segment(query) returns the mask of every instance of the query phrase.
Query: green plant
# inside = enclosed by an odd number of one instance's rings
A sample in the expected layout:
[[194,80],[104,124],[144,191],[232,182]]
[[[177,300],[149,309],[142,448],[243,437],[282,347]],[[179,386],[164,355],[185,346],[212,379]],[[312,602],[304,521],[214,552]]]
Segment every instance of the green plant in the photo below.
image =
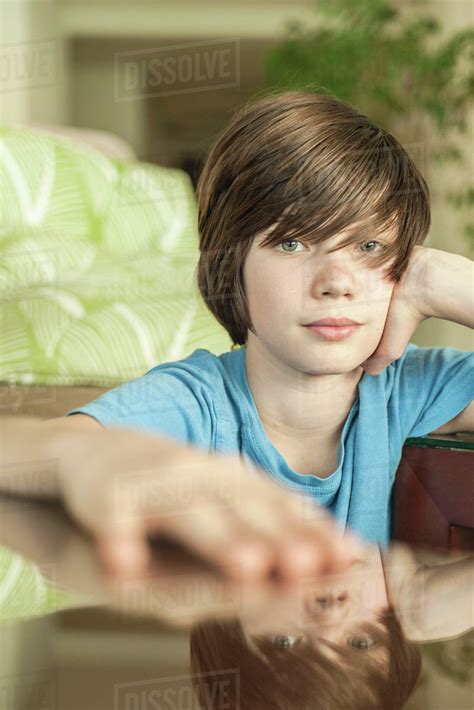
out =
[[[462,162],[464,158],[456,143],[458,137],[468,132],[467,117],[474,93],[474,76],[472,59],[474,55],[474,31],[472,27],[445,37],[439,22],[425,10],[426,0],[410,0],[410,14],[395,4],[395,0],[326,0],[315,7],[318,21],[315,27],[307,27],[297,21],[288,22],[286,35],[268,49],[264,58],[265,82],[263,91],[299,89],[329,93],[354,105],[388,130],[403,125],[409,134],[400,138],[413,139],[414,132],[428,130],[434,137],[431,158],[438,163]],[[470,186],[450,191],[448,198],[456,208],[464,210],[474,205],[474,188]],[[474,253],[474,224],[467,223],[464,232]]]

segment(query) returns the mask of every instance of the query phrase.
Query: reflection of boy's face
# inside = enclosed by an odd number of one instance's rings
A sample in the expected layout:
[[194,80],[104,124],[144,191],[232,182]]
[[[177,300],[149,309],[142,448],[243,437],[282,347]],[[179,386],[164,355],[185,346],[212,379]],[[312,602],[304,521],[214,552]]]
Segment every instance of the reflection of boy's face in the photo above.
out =
[[378,648],[377,640],[364,626],[376,623],[378,615],[388,608],[388,601],[380,552],[377,546],[372,546],[367,549],[365,558],[340,575],[331,575],[313,582],[305,582],[291,595],[279,597],[275,604],[270,604],[253,618],[245,617],[240,620],[247,638],[258,637],[267,637],[277,645],[281,644],[290,646],[300,642],[305,642],[328,650],[322,641],[328,641],[334,644],[349,646],[357,651],[370,652]]
[[[261,233],[255,237],[244,264],[243,272],[244,284],[252,325],[260,340],[278,359],[291,364],[297,369],[312,374],[335,374],[353,371],[374,352],[381,338],[394,285],[385,275],[386,267],[374,269],[371,262],[375,254],[380,255],[381,244],[388,243],[391,237],[366,238],[361,230],[361,241],[332,253],[327,253],[346,236],[340,235],[316,245],[289,239],[276,246],[259,247],[268,233]],[[360,324],[350,336],[339,340],[327,340],[323,336],[308,329],[304,325],[327,317],[348,318]],[[249,344],[253,336],[249,332]]]

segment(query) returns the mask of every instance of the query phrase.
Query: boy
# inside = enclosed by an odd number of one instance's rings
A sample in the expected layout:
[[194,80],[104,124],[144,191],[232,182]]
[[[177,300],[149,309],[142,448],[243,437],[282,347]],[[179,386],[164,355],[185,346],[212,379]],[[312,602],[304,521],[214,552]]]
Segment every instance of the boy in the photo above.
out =
[[[328,96],[291,92],[257,101],[238,112],[211,150],[198,185],[200,252],[196,281],[205,302],[239,349],[216,356],[200,348],[183,360],[159,365],[140,378],[113,389],[87,405],[43,426],[42,433],[55,444],[45,450],[61,460],[61,493],[76,518],[100,539],[104,554],[115,567],[139,567],[144,563],[143,532],[158,515],[143,495],[135,517],[124,514],[129,498],[121,496],[120,515],[111,516],[110,486],[103,475],[104,459],[110,474],[115,446],[115,467],[126,464],[132,474],[138,453],[153,445],[143,431],[165,438],[177,471],[188,455],[202,468],[196,449],[230,455],[236,466],[236,454],[287,489],[311,499],[313,510],[329,509],[342,529],[352,530],[363,539],[386,547],[390,537],[390,494],[405,439],[410,436],[473,429],[473,355],[448,348],[418,348],[408,342],[416,327],[427,317],[440,317],[474,328],[472,262],[463,257],[422,246],[430,224],[429,191],[422,176],[396,139],[350,106]],[[295,522],[295,507],[288,508],[268,486],[259,498],[239,490],[238,520],[216,508],[206,517],[188,506],[185,523],[174,522],[173,533],[225,567],[233,542],[259,540],[252,556],[240,549],[239,563],[267,570],[274,560],[265,544],[287,538],[283,566],[288,571],[315,570],[327,545],[334,551],[335,540],[328,533],[316,552],[313,544],[303,545],[310,519]],[[247,474],[243,467],[228,479],[218,473],[224,498],[238,479],[240,487],[263,478]],[[90,455],[81,475],[72,457],[91,453],[94,442],[101,449],[102,469]],[[141,434],[115,430],[115,426],[141,430]],[[126,490],[131,494],[138,485],[137,477]],[[188,448],[174,449],[171,440]]]

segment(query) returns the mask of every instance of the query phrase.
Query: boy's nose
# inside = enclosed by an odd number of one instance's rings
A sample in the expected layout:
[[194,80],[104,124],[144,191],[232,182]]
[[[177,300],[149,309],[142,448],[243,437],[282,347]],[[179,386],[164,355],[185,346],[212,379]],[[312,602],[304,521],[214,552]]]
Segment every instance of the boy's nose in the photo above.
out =
[[305,604],[306,610],[312,619],[316,621],[328,620],[334,616],[338,616],[343,611],[345,612],[348,600],[348,596],[347,592],[342,592],[337,594],[331,593],[322,595],[318,595],[307,599]]
[[341,604],[345,604],[347,597],[347,593],[344,592],[337,595],[332,594],[316,597],[315,602],[323,609],[330,608],[335,605]]
[[313,291],[319,297],[330,297],[334,298],[343,297],[349,297],[353,295],[355,291],[355,280],[354,275],[346,265],[335,264],[327,264],[314,275],[313,286]]

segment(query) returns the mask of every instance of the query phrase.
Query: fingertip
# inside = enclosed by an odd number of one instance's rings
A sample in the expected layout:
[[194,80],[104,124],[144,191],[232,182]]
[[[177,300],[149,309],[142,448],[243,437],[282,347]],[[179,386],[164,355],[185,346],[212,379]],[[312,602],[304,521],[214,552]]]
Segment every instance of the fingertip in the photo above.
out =
[[236,574],[245,578],[254,579],[264,576],[267,571],[270,564],[270,556],[266,546],[256,542],[238,542],[229,549],[229,557],[231,561],[231,571]]
[[310,574],[315,574],[320,571],[324,564],[323,556],[315,543],[304,541],[287,541],[281,552],[280,560],[283,576],[290,579]]
[[342,540],[343,549],[349,554],[355,556],[359,556],[363,555],[366,546],[359,538],[352,534],[346,534]]
[[120,540],[103,540],[99,542],[100,555],[108,572],[114,576],[123,577],[136,576],[145,571],[149,561],[149,554],[144,543],[126,539]]
[[337,569],[342,571],[352,566],[363,554],[362,547],[357,543],[347,540],[342,540],[341,543],[335,551],[334,562]]

